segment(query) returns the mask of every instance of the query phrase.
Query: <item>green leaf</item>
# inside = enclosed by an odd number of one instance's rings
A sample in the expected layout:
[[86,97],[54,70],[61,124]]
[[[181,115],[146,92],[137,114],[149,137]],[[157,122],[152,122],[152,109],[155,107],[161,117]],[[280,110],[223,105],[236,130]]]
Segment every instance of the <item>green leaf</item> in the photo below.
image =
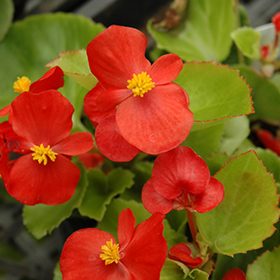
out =
[[149,32],[155,39],[159,48],[167,50],[168,52],[175,53],[180,56],[183,60],[188,61],[196,60],[201,61],[209,61],[211,60],[222,61],[228,56],[232,42],[230,35],[234,28],[235,24],[233,10],[232,1],[216,0],[189,0],[186,13],[183,17],[181,23],[173,29],[166,32],[161,31],[154,28],[151,21],[148,23],[147,28]]
[[70,200],[65,203],[59,205],[51,206],[43,204],[38,204],[33,206],[29,206],[25,205],[23,209],[23,222],[31,234],[38,239],[43,237],[52,232],[54,228],[58,227],[61,223],[63,221],[71,216],[72,212],[75,208],[79,207],[83,198],[88,183],[86,178],[85,169],[81,164],[77,164],[81,172],[80,180],[79,181],[74,194]]
[[235,30],[231,33],[231,36],[237,46],[241,51],[244,55],[252,59],[260,59],[260,39],[261,35],[260,32],[252,28],[248,27],[242,27]]
[[1,0],[0,3],[0,40],[1,42],[7,33],[12,23],[14,10],[13,1],[11,0]]
[[101,221],[106,211],[107,206],[115,196],[120,194],[124,192],[128,188],[132,186],[134,182],[133,180],[134,174],[130,171],[117,168],[105,176],[104,173],[96,169],[92,169],[88,171],[88,177],[89,185],[86,192],[83,200],[79,208],[79,211],[81,215],[89,217],[98,221]]
[[193,131],[223,122],[230,118],[243,115],[251,114],[253,111],[252,102],[250,94],[250,88],[243,78],[240,76],[238,71],[230,69],[225,65],[219,65],[214,62],[208,63],[200,63],[193,61],[195,62],[185,63],[181,73],[175,81],[187,91],[190,99],[190,109],[194,115],[194,124],[191,131]]
[[225,164],[227,163],[230,158],[226,153],[222,153],[216,152],[218,153],[215,153],[209,157],[206,158],[205,161],[207,164],[209,168],[210,172],[212,176]]
[[225,125],[223,135],[221,139],[221,143],[218,152],[225,153],[230,156],[234,153],[234,152],[248,136],[250,132],[250,125],[249,120],[246,116],[242,116],[240,117],[234,118],[226,122]]
[[90,90],[96,85],[98,81],[96,77],[90,72],[90,70],[87,57],[86,50],[78,50],[74,51],[70,51],[64,52],[59,53],[59,58],[55,59],[51,62],[46,65],[49,69],[53,67],[58,66],[62,69],[64,73],[70,77],[75,81],[84,87]]
[[62,274],[60,270],[60,268],[59,261],[56,265],[54,272],[54,276],[53,280],[62,280],[63,278],[62,279]]
[[136,220],[136,225],[149,218],[152,215],[144,208],[143,204],[132,200],[131,201],[127,201],[120,198],[117,198],[112,200],[112,201],[109,206],[108,204],[107,210],[102,221],[99,223],[97,228],[104,231],[111,233],[116,239],[117,241],[117,235],[118,217],[121,211],[124,209],[130,208],[133,212]]
[[184,273],[183,271],[176,262],[171,260],[167,258],[163,267],[160,274],[160,280],[181,280],[185,279],[185,273],[188,273],[186,272]]
[[260,248],[264,239],[272,235],[275,229],[273,225],[279,219],[278,198],[276,191],[276,186],[272,175],[268,173],[262,163],[257,157],[253,150],[229,161],[214,177],[221,181],[225,189],[225,197],[221,204],[209,212],[202,214],[196,214],[198,228],[204,240],[209,246],[213,252],[221,253],[227,255],[232,255],[238,253],[243,253],[249,250]]
[[255,112],[254,114],[250,116],[250,119],[259,119],[280,120],[280,88],[277,87],[274,82],[267,79],[261,77],[255,72],[248,67],[243,65],[235,65],[230,67],[236,68],[240,70],[240,75],[244,77],[249,85],[252,89],[252,95]]
[[[98,34],[105,29],[101,24],[96,24],[91,20],[79,15],[58,13],[56,14],[48,14],[32,16],[28,17],[22,21],[18,21],[13,24],[5,38],[0,44],[1,67],[0,70],[1,81],[0,88],[1,93],[0,98],[0,107],[8,105],[17,95],[13,90],[13,83],[17,77],[26,76],[33,82],[40,78],[47,70],[44,66],[58,56],[60,52],[86,48],[87,44]],[[86,90],[74,82],[65,81],[65,86],[61,91],[70,101],[77,111],[78,107],[75,105],[80,105],[81,95],[85,95]]]
[[270,253],[269,251],[265,253],[260,257],[250,266],[249,266],[247,271],[246,278],[248,280],[253,280],[274,279],[280,279],[279,258],[280,260],[280,247],[279,247],[274,250]]

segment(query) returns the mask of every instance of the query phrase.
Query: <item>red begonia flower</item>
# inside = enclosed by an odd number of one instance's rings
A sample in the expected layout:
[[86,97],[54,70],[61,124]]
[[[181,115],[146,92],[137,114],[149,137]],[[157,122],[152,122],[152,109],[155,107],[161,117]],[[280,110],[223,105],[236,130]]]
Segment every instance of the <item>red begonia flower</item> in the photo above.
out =
[[197,256],[193,257],[193,254],[191,249],[189,248],[187,243],[179,243],[170,248],[169,253],[169,258],[173,260],[178,261],[184,264],[189,267],[194,268],[195,268],[202,264],[203,260],[200,256]]
[[19,95],[11,104],[13,114],[12,127],[14,135],[7,138],[3,149],[5,156],[9,151],[23,155],[14,161],[4,181],[5,186],[11,195],[24,204],[31,205],[42,203],[50,205],[54,205],[63,203],[69,200],[73,195],[80,176],[79,168],[70,161],[69,157],[87,152],[93,147],[93,143],[92,134],[85,132],[79,132],[69,135],[72,127],[72,116],[74,109],[68,100],[55,90],[49,90],[36,94],[25,92]]
[[95,228],[90,228],[79,230],[71,235],[65,243],[60,260],[60,267],[64,280],[86,280],[90,279],[101,280],[115,280],[119,279],[126,280],[156,280],[160,278],[160,272],[167,255],[167,244],[162,234],[163,230],[163,223],[164,215],[157,213],[153,214],[152,216],[135,227],[135,217],[130,209],[125,209],[120,213],[118,223],[118,236],[119,244],[117,244],[113,235]]
[[280,32],[280,12],[279,12],[275,14],[272,19],[272,23],[274,24],[275,28],[275,32],[278,33]]
[[280,139],[275,138],[272,133],[266,130],[260,128],[256,130],[257,135],[260,140],[266,148],[274,152],[279,156],[280,156]]
[[[42,91],[49,90],[55,90],[61,87],[63,87],[64,83],[64,82],[63,78],[64,74],[61,68],[57,66],[55,66],[55,67],[49,70],[39,79],[31,84],[31,81],[26,77],[18,78],[18,79],[14,84],[14,88],[15,92],[22,93],[26,91],[28,91],[34,93],[38,93]],[[0,110],[0,116],[5,116],[10,113],[11,107],[11,105],[7,105],[7,106]]]
[[246,277],[244,273],[241,269],[237,268],[234,268],[230,270],[224,275],[225,276],[221,279],[224,280],[246,280]]
[[[189,98],[184,89],[172,82],[179,74],[183,66],[181,59],[175,54],[162,55],[152,66],[145,56],[145,51],[147,40],[143,33],[132,28],[117,26],[111,26],[93,39],[86,48],[91,72],[100,80],[95,90],[91,91],[85,99],[84,104],[85,112],[95,126],[103,116],[115,114],[115,120],[117,131],[125,141],[140,151],[151,154],[158,154],[173,149],[186,139],[193,123],[193,115],[189,108]],[[107,156],[106,149],[107,145],[110,155],[114,149],[119,150],[118,142],[110,142],[111,133],[102,133],[102,128],[100,132],[103,136],[96,140],[97,146],[103,145],[103,153]]]
[[224,196],[224,189],[222,184],[216,179],[210,176],[209,170],[204,160],[191,149],[187,147],[179,146],[179,147],[158,156],[154,164],[151,177],[144,186],[142,193],[142,199],[144,207],[151,213],[159,212],[165,214],[174,209],[180,210],[185,209],[202,213],[209,211],[221,203]]

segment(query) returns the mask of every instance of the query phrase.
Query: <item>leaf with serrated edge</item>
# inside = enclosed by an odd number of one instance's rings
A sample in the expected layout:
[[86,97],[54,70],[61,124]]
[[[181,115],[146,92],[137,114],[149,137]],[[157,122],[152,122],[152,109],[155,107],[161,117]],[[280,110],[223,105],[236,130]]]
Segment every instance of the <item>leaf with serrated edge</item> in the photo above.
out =
[[214,177],[223,183],[225,190],[225,197],[221,204],[209,212],[202,214],[196,214],[198,228],[204,240],[209,246],[213,252],[221,253],[227,255],[232,255],[238,253],[243,253],[249,250],[260,248],[264,239],[272,235],[275,230],[274,224],[278,221],[279,215],[277,188],[274,180],[272,174],[267,173],[266,169],[263,164],[257,157],[254,151],[250,151],[230,160]]

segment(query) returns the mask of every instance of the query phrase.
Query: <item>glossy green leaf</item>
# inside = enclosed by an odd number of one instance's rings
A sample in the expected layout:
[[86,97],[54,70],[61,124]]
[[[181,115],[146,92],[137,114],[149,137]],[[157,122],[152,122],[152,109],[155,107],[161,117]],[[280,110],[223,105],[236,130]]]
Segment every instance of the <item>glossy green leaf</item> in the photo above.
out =
[[149,32],[155,39],[159,48],[167,50],[168,52],[175,53],[180,56],[183,60],[188,61],[196,60],[201,61],[209,61],[211,60],[222,61],[228,56],[232,42],[230,35],[235,26],[232,1],[216,0],[189,0],[186,13],[182,18],[181,23],[174,28],[168,31],[163,31],[155,29],[152,24],[152,21],[149,22],[147,27]]
[[249,250],[260,248],[264,239],[272,235],[275,229],[274,225],[279,218],[278,197],[275,183],[271,174],[267,173],[266,169],[253,150],[238,157],[234,158],[214,176],[223,183],[225,190],[225,197],[221,204],[209,212],[202,214],[196,214],[198,228],[202,236],[213,252],[221,253],[227,255],[232,255],[238,253],[243,253]]
[[246,116],[242,116],[240,117],[234,118],[226,122],[225,125],[223,135],[221,139],[221,142],[219,147],[218,152],[225,153],[230,156],[233,154],[233,153],[241,144],[248,136],[250,132],[250,125],[249,120]]
[[32,235],[39,239],[47,235],[47,234],[51,234],[53,230],[61,224],[61,222],[70,217],[72,213],[72,211],[80,205],[86,190],[88,183],[86,178],[85,169],[81,164],[78,164],[81,172],[81,176],[75,192],[71,199],[65,203],[59,205],[51,206],[43,204],[38,204],[33,206],[29,206],[25,205],[23,209],[23,222],[24,224]]
[[171,260],[167,258],[163,267],[160,274],[160,280],[181,280],[185,279],[185,274],[183,271],[176,262]]
[[92,169],[88,171],[88,177],[89,185],[85,194],[85,196],[79,208],[79,211],[81,215],[89,217],[98,221],[101,221],[106,211],[107,206],[115,196],[120,194],[124,192],[128,188],[132,186],[134,182],[133,180],[134,174],[130,171],[118,168],[108,174],[107,176],[102,172],[96,169]]
[[1,0],[0,3],[0,41],[3,40],[3,39],[7,33],[12,23],[14,10],[13,1],[11,0]]
[[249,85],[252,89],[253,107],[254,105],[255,113],[249,117],[251,119],[261,119],[280,120],[280,88],[276,86],[274,82],[267,79],[261,77],[255,72],[248,67],[243,65],[236,65],[232,67],[239,69],[241,74],[246,80]]
[[54,59],[53,61],[47,64],[47,67],[50,68],[58,66],[62,69],[64,73],[70,77],[75,81],[81,85],[89,90],[93,88],[97,84],[98,80],[91,72],[89,66],[87,57],[86,50],[81,50],[63,52],[59,53],[59,58]]
[[280,279],[279,258],[280,260],[280,247],[279,247],[270,252],[269,251],[265,253],[260,257],[250,266],[248,268],[246,275],[246,279],[249,280],[253,280],[274,279]]
[[193,62],[185,63],[183,69],[178,77],[175,81],[187,91],[190,101],[190,109],[194,115],[194,124],[191,131],[193,131],[210,126],[216,125],[221,122],[233,117],[250,114],[253,112],[252,102],[250,94],[250,88],[244,79],[240,76],[238,71],[230,69],[225,65],[219,65],[214,62],[206,63]]
[[246,56],[252,59],[260,59],[260,39],[261,35],[260,32],[252,28],[248,27],[242,27],[235,30],[231,33],[231,36],[237,46],[242,53]]
[[229,161],[230,157],[225,153],[215,152],[217,153],[215,153],[209,157],[206,158],[205,161],[209,169],[212,176],[225,164]]

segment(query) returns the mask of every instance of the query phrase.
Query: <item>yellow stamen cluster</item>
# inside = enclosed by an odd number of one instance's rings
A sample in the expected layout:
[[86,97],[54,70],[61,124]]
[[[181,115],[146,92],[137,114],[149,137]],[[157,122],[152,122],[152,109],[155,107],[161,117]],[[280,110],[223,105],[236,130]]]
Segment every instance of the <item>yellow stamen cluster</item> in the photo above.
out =
[[137,96],[143,97],[145,93],[155,87],[155,84],[150,77],[146,72],[141,72],[143,73],[136,75],[137,74],[133,74],[133,79],[127,81],[128,83],[127,89],[132,89],[135,98]]
[[56,158],[57,153],[53,152],[50,148],[50,145],[48,145],[45,149],[43,144],[42,144],[39,146],[34,145],[34,148],[30,148],[31,151],[35,151],[34,152],[33,154],[32,152],[33,160],[38,160],[39,164],[40,164],[43,162],[44,165],[46,165],[48,161],[47,155],[50,159],[50,160],[54,162]]
[[22,93],[26,91],[29,91],[29,89],[31,82],[27,77],[23,76],[22,78],[17,77],[17,81],[15,81],[13,85],[14,91],[15,92]]
[[113,240],[111,238],[111,240],[106,242],[106,245],[101,246],[101,251],[102,249],[103,254],[100,254],[100,258],[105,261],[105,265],[106,265],[110,264],[114,262],[117,264],[119,259],[120,259],[119,254],[119,244],[113,244]]

